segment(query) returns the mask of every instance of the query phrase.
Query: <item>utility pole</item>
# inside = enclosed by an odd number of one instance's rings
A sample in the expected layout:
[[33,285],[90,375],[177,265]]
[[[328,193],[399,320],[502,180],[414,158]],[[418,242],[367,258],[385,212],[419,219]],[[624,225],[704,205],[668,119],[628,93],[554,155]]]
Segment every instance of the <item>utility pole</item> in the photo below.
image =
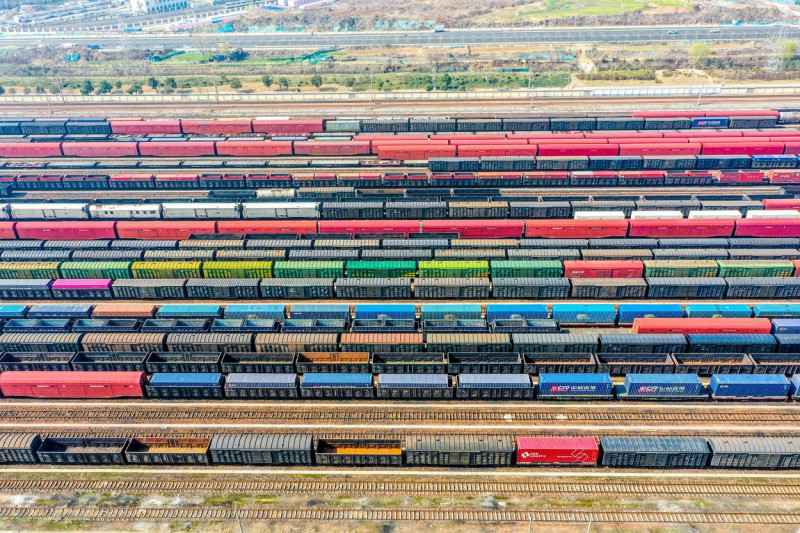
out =
[[771,43],[771,46],[767,53],[767,59],[765,69],[775,72],[779,72],[783,71],[783,56],[784,52],[781,48],[785,46],[788,35],[789,21],[789,11],[787,10],[783,20],[778,27],[776,34]]

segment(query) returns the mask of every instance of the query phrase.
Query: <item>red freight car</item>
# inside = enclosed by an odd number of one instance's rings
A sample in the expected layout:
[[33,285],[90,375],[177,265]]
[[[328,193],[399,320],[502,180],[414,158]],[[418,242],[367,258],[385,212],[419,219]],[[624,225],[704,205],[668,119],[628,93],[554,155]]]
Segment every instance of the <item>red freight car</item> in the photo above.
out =
[[662,238],[725,237],[732,236],[734,228],[734,221],[721,219],[699,220],[693,219],[656,220],[640,219],[629,220],[630,224],[629,237],[643,237]]
[[620,146],[616,144],[590,143],[586,144],[571,143],[567,144],[556,144],[538,143],[539,156],[615,156],[619,154]]
[[517,437],[517,465],[596,465],[599,453],[599,447],[595,438],[591,437]]
[[789,154],[796,155],[800,155],[800,141],[793,141],[784,143],[785,148],[784,153]]
[[252,132],[252,125],[250,119],[228,119],[206,120],[184,120],[180,121],[183,133],[187,133],[217,135],[221,135],[243,133],[248,133]]
[[260,221],[252,220],[242,220],[240,221],[232,220],[230,221],[217,221],[217,228],[219,233],[264,234],[278,234],[295,235],[317,233],[317,222],[313,220],[264,220]]
[[17,396],[43,398],[97,398],[142,397],[146,376],[144,372],[78,371],[8,371],[0,374],[0,389],[4,396],[12,397]]
[[216,233],[216,222],[211,221],[121,221],[117,224],[117,231],[119,239],[185,239],[194,234]]
[[6,143],[0,142],[0,157],[16,158],[19,157],[45,157],[58,156],[62,155],[61,146],[62,143],[54,142],[18,143]]
[[116,222],[110,221],[71,221],[67,222],[55,221],[44,221],[40,222],[28,221],[21,221],[16,224],[16,233],[20,239],[55,240],[79,240],[112,239],[116,238]]
[[[704,117],[709,115],[704,111],[654,111],[652,112],[635,112],[630,115],[634,117],[645,118],[672,118],[695,117]],[[721,116],[716,114],[712,116]]]
[[141,156],[170,157],[193,157],[215,155],[215,143],[210,141],[168,142],[153,141],[139,143],[139,151]]
[[567,260],[563,262],[564,268],[564,276],[568,278],[639,278],[643,277],[644,265],[642,261],[638,260]]
[[134,174],[118,174],[109,176],[109,184],[110,188],[150,188],[152,185],[154,180],[154,176],[145,174],[138,175]]
[[761,183],[765,181],[765,173],[762,171],[727,170],[717,171],[717,179],[718,183]]
[[358,234],[403,234],[407,237],[410,234],[420,232],[420,222],[417,220],[328,220],[319,222],[319,233],[341,233],[353,235]]
[[564,219],[553,219],[549,220],[525,220],[525,237],[557,238],[592,238],[623,237],[627,235],[628,229],[628,220],[586,220]]
[[781,198],[777,199],[762,199],[761,201],[764,206],[764,208],[768,210],[773,209],[781,210],[792,209],[800,209],[800,199],[796,198]]
[[736,142],[714,143],[702,142],[702,155],[771,155],[784,153],[784,143],[758,142],[753,140],[749,141],[742,140]]
[[288,119],[279,119],[257,118],[252,120],[252,126],[253,132],[262,133],[266,133],[273,136],[301,136],[324,131],[323,119],[300,119],[296,120]]
[[438,144],[430,144],[385,145],[381,144],[375,150],[380,159],[419,160],[424,160],[433,157],[456,157],[458,147],[454,146]]
[[632,333],[679,333],[683,334],[704,333],[742,333],[747,334],[770,333],[772,328],[771,320],[767,318],[635,318],[632,327]]
[[636,143],[620,144],[619,149],[619,154],[629,156],[640,156],[663,155],[667,156],[674,155],[699,155],[702,148],[700,144],[692,143],[683,143],[679,142],[671,143],[659,141],[651,143]]
[[252,156],[255,157],[285,155],[292,155],[292,141],[266,141],[254,140],[252,141],[217,141],[216,144],[217,155],[224,156],[224,155],[248,157]]
[[[371,141],[383,143],[406,143],[409,141],[419,141],[438,142],[436,141],[429,141],[430,137],[426,134],[404,134],[389,135],[385,134],[359,134],[353,135],[352,140],[355,141]],[[447,140],[440,140],[441,143],[447,144]]]
[[112,119],[109,121],[112,133],[117,134],[143,135],[150,134],[182,134],[180,120],[118,120]]
[[62,143],[62,151],[64,156],[87,157],[117,157],[134,156],[139,155],[137,142],[119,141],[111,141],[109,142],[68,142]]
[[800,237],[800,219],[777,219],[744,219],[736,220],[736,226],[734,235],[738,237]]
[[537,145],[520,144],[516,145],[503,144],[501,145],[462,145],[458,146],[458,157],[478,157],[515,156],[535,156],[537,152]]
[[775,110],[726,110],[717,112],[707,111],[705,116],[713,116],[732,117],[743,116],[774,117],[776,118],[780,116],[779,111]]
[[524,220],[424,220],[422,223],[422,232],[435,233],[453,233],[457,234],[462,238],[483,238],[487,239],[491,238],[522,237],[524,226]]
[[370,142],[334,141],[304,141],[304,142],[294,142],[294,151],[295,155],[332,156],[368,155],[371,153]]
[[8,222],[4,221],[0,223],[0,239],[16,239],[17,237],[15,229],[16,222]]

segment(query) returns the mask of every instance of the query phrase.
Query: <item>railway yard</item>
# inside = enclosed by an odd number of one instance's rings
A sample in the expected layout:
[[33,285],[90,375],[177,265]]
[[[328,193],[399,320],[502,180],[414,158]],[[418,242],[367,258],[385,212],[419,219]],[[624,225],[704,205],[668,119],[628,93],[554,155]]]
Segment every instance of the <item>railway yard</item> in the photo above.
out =
[[[188,531],[482,531],[733,531],[796,531],[800,518],[800,216],[800,117],[774,101],[710,100],[701,110],[645,111],[621,100],[627,111],[503,113],[487,104],[483,114],[439,116],[358,111],[370,118],[338,118],[318,108],[299,109],[297,117],[196,119],[197,109],[178,119],[161,108],[112,110],[143,117],[96,117],[62,107],[72,118],[0,118],[0,528],[110,531],[170,527]],[[23,106],[9,104],[3,115],[27,116]]]

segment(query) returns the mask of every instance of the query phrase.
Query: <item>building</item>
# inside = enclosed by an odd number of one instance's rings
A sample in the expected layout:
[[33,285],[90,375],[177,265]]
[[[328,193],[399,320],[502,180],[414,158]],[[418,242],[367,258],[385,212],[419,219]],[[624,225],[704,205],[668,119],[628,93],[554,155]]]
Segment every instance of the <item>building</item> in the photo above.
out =
[[188,7],[188,0],[131,0],[131,12],[134,14],[144,14],[164,12],[182,9]]

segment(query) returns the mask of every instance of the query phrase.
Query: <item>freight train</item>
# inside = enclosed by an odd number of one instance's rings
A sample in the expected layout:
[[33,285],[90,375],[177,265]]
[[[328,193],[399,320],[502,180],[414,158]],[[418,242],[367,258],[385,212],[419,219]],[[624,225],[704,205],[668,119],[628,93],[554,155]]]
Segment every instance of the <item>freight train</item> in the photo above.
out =
[[95,438],[30,433],[26,434],[0,434],[0,463],[8,464],[109,465],[223,465],[282,466],[286,465],[411,467],[416,466],[468,467],[539,466],[572,466],[622,468],[672,468],[695,469],[720,468],[770,469],[795,469],[800,467],[800,441],[787,437],[561,437],[478,435],[425,435],[380,439],[335,439],[316,437],[309,434],[222,434],[198,438],[173,438],[140,436]]

